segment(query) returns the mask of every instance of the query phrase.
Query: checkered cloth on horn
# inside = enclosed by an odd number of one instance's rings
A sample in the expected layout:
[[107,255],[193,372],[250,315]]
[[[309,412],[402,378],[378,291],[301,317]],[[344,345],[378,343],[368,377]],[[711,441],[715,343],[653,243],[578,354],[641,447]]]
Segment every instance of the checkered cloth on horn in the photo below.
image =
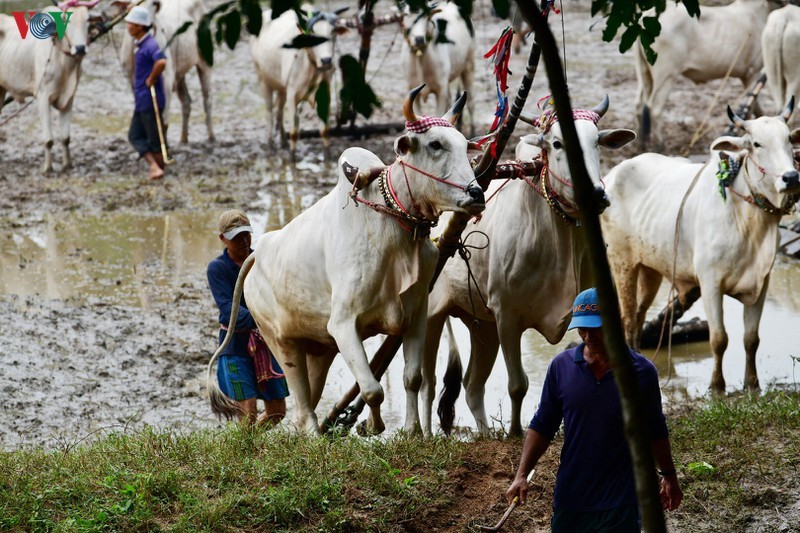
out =
[[449,127],[454,127],[448,120],[438,117],[424,116],[415,121],[406,121],[405,126],[407,130],[416,133],[423,133],[427,131],[432,127],[436,126]]
[[[545,132],[549,130],[553,123],[557,122],[558,118],[556,114],[550,110],[546,110],[536,121],[536,125],[543,128]],[[600,118],[600,115],[594,111],[577,109],[578,110],[573,110],[573,120],[586,120],[597,124]]]

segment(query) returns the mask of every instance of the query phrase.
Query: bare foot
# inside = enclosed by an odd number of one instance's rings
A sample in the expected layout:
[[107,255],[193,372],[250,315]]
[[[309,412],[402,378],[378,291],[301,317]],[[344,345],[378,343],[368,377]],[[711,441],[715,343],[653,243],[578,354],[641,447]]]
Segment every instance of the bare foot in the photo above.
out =
[[157,180],[162,179],[164,175],[164,171],[160,168],[157,166],[153,167],[151,167],[150,170],[148,177],[149,180]]

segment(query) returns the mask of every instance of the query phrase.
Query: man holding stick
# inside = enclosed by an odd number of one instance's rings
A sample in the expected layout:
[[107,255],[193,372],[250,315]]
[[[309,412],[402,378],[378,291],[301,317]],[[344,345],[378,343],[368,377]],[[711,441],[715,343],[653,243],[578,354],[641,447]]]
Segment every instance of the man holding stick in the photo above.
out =
[[[157,180],[163,178],[165,162],[160,147],[159,121],[163,123],[162,111],[165,104],[164,80],[162,74],[166,66],[166,57],[149,31],[152,22],[147,8],[140,6],[134,6],[125,18],[127,30],[134,40],[135,60],[133,89],[135,101],[135,107],[129,131],[129,141],[137,151],[149,164],[148,180]],[[150,90],[151,86],[155,88],[155,103]]]
[[[528,492],[527,473],[537,464],[564,420],[564,441],[555,487],[551,528],[553,532],[640,532],[640,527],[633,464],[624,434],[622,407],[602,333],[602,323],[596,289],[592,288],[580,293],[574,303],[569,329],[577,328],[583,343],[556,356],[551,363],[544,382],[540,404],[527,432],[518,470],[506,494],[510,503],[516,497],[524,504]],[[672,456],[668,430],[662,409],[657,370],[650,360],[629,349],[647,419],[647,430],[661,479],[661,499],[664,509],[676,510],[683,498]]]

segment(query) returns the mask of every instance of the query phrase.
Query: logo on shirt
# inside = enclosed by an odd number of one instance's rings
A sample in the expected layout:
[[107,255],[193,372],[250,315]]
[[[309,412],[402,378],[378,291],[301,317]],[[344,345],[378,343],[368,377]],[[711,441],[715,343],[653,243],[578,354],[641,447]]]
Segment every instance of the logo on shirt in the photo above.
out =
[[22,39],[26,39],[29,33],[35,38],[42,40],[50,38],[55,34],[59,39],[63,39],[67,26],[72,15],[71,11],[63,12],[59,11],[45,12],[18,12],[10,12],[15,21]]

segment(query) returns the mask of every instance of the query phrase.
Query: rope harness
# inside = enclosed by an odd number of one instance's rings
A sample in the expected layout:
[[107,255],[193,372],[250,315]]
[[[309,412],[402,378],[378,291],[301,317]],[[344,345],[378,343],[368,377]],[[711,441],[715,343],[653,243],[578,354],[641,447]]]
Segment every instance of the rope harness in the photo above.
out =
[[[762,175],[761,180],[765,179],[767,176],[780,177],[781,175],[769,172],[755,161],[749,154],[744,156],[741,161],[733,158],[723,152],[720,156],[719,166],[716,176],[719,182],[719,191],[723,201],[727,201],[726,189],[730,190],[732,194],[744,201],[770,214],[789,215],[794,209],[794,205],[800,198],[800,192],[788,195],[784,207],[778,207],[772,204],[766,196],[756,191],[750,177],[747,162],[752,162]],[[744,195],[733,189],[733,183],[740,172],[750,192],[750,195]]]

